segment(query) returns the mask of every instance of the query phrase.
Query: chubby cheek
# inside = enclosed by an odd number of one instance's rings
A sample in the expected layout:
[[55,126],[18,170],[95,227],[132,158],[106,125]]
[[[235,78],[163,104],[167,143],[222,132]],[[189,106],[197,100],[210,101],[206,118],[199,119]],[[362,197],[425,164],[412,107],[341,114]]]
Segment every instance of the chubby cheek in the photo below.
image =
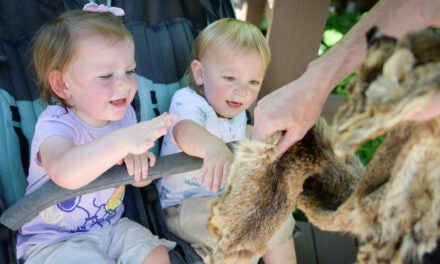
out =
[[210,102],[210,104],[218,105],[220,103],[224,103],[228,97],[229,93],[229,91],[223,87],[217,87],[207,86],[205,83],[205,87],[204,91],[206,99]]
[[134,98],[138,88],[137,78],[135,77],[134,76],[132,83],[131,82],[130,98],[129,97],[130,101],[131,102]]
[[246,97],[246,100],[243,101],[243,106],[246,110],[248,108],[257,100],[259,92],[259,88],[258,90],[250,90],[252,89],[248,90],[248,93]]

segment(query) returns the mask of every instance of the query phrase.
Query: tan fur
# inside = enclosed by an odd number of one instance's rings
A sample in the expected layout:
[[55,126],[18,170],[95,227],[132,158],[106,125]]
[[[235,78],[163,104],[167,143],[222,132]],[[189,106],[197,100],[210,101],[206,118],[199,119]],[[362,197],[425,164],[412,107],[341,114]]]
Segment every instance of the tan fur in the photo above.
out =
[[[275,145],[249,141],[242,142],[234,149],[235,159],[230,172],[226,189],[223,195],[212,203],[211,210],[212,216],[208,222],[208,228],[217,238],[219,242],[218,246],[210,257],[209,263],[254,263],[265,253],[268,241],[277,230],[288,218],[295,208],[297,195],[303,190],[303,181],[308,179],[307,186],[313,186],[319,189],[323,196],[332,194],[331,190],[337,186],[343,189],[334,200],[334,204],[327,205],[336,209],[340,202],[344,201],[353,190],[352,182],[357,182],[357,176],[362,174],[363,168],[358,159],[354,157],[343,159],[339,158],[331,152],[329,135],[330,131],[323,118],[312,129],[307,133],[303,140],[288,150],[280,159],[276,159]],[[335,178],[332,182],[321,178]],[[327,181],[332,185],[318,185]]]
[[[423,109],[440,90],[440,35],[427,31],[412,32],[393,43],[380,36],[370,48],[357,74],[356,80],[350,85],[350,94],[346,103],[338,111],[333,122],[335,152],[341,155],[353,152],[361,144],[387,132],[386,139],[381,145],[351,197],[333,213],[335,218],[343,218],[353,226],[349,230],[340,225],[339,231],[348,231],[358,236],[360,243],[358,253],[358,263],[419,263],[425,253],[432,251],[439,236],[440,204],[440,152],[440,118],[427,122],[405,122],[403,118],[409,113]],[[321,218],[324,230],[327,219]],[[309,215],[321,212],[316,210]],[[382,54],[375,57],[371,54]],[[309,207],[305,203],[303,208]]]
[[[312,223],[324,230],[352,233],[358,237],[359,243],[357,262],[362,263],[419,263],[424,254],[432,250],[439,235],[440,211],[440,118],[427,122],[404,122],[403,118],[406,114],[423,108],[440,89],[440,37],[426,30],[408,34],[399,40],[378,35],[371,41],[368,52],[359,69],[355,80],[350,84],[348,100],[339,110],[333,123],[333,137],[323,120],[319,120],[300,142],[294,145],[279,159],[275,158],[274,143],[266,144],[249,141],[240,143],[235,149],[236,158],[231,169],[226,190],[223,196],[213,202],[211,208],[212,216],[208,223],[209,230],[218,238],[219,245],[210,256],[209,263],[255,263],[265,252],[268,240],[287,218],[297,205],[304,212]],[[387,132],[387,137],[365,170],[353,153],[361,143]]]

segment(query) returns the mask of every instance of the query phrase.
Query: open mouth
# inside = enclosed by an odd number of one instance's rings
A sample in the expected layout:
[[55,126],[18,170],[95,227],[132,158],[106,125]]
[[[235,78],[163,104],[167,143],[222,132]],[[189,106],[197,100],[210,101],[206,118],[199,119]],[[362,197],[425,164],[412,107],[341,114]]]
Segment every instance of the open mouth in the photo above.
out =
[[226,101],[227,105],[234,108],[238,108],[242,106],[243,104],[238,102],[232,101]]
[[125,106],[127,101],[125,98],[123,99],[119,99],[110,101],[110,105],[111,104],[114,106]]

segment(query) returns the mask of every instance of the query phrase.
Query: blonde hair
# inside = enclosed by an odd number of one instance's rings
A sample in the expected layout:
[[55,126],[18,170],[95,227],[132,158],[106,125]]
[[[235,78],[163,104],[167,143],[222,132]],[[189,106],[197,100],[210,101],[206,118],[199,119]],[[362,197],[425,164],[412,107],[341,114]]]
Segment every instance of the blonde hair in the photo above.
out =
[[116,41],[126,39],[133,41],[133,37],[118,17],[109,12],[97,13],[87,12],[80,10],[72,10],[62,14],[57,18],[47,23],[39,29],[33,41],[32,50],[33,48],[33,61],[37,75],[37,83],[40,88],[42,102],[48,104],[53,104],[53,98],[65,107],[69,107],[65,101],[54,93],[50,86],[48,78],[50,73],[54,70],[63,70],[72,59],[76,42],[80,39],[98,35],[111,41]]
[[[214,45],[227,48],[229,52],[250,51],[256,49],[260,54],[266,68],[269,63],[271,55],[268,43],[261,31],[255,26],[247,22],[231,18],[225,18],[216,21],[208,26],[198,35],[193,44],[192,51],[192,60],[199,60],[204,54],[206,50],[210,45]],[[198,86],[194,78],[191,67],[188,68],[189,78],[189,85],[192,89],[197,90]]]

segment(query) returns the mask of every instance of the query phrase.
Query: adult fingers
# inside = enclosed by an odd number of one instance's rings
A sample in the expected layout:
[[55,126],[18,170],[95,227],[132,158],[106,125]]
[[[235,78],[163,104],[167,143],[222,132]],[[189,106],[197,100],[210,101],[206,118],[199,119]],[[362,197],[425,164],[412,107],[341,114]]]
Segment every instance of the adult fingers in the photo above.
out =
[[275,127],[271,125],[269,127],[262,116],[261,109],[258,104],[254,111],[254,125],[252,131],[252,139],[255,140],[262,142],[266,142],[269,137],[275,132]]
[[278,143],[276,147],[277,151],[277,156],[279,157],[283,155],[285,151],[293,145],[298,141],[305,135],[303,134],[298,134],[298,131],[294,131],[288,130],[290,131],[286,131]]

